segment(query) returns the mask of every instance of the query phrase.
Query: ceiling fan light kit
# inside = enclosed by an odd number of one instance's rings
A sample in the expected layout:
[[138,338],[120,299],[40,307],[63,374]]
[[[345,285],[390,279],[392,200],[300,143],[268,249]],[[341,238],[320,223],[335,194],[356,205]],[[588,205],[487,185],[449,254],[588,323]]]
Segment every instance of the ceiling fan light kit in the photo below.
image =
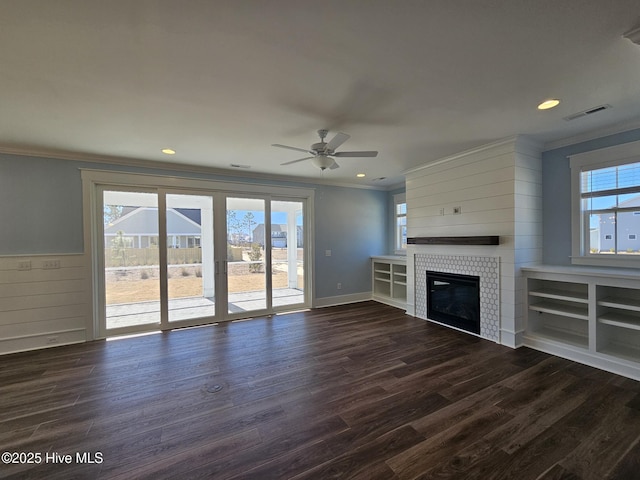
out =
[[327,168],[331,168],[334,164],[337,165],[334,159],[325,155],[319,155],[312,158],[312,164],[321,170],[326,170]]
[[329,130],[321,129],[317,131],[320,141],[311,145],[310,149],[306,149],[279,144],[271,144],[275,147],[304,152],[313,155],[311,156],[302,158],[282,163],[283,166],[307,160],[311,160],[313,165],[322,170],[339,168],[339,166],[332,156],[341,157],[377,157],[378,151],[362,151],[340,152],[335,152],[335,150],[351,137],[347,134],[339,132],[326,144],[325,139]]

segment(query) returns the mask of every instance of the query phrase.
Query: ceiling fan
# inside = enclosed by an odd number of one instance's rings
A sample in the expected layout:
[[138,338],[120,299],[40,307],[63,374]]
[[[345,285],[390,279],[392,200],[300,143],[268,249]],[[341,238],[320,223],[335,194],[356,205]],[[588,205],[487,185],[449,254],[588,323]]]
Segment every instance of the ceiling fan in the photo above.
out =
[[338,132],[328,143],[324,142],[329,130],[322,129],[317,131],[320,138],[320,142],[312,144],[310,149],[306,149],[277,144],[271,146],[304,152],[312,155],[310,156],[295,160],[282,163],[283,166],[292,164],[310,159],[315,166],[322,170],[339,168],[339,166],[333,157],[377,157],[378,151],[363,151],[335,152],[335,150],[351,137],[344,133]]

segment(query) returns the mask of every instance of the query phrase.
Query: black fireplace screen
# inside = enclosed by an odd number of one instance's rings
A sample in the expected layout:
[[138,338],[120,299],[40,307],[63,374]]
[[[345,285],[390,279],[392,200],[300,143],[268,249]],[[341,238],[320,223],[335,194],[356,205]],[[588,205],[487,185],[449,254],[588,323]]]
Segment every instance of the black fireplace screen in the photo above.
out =
[[473,333],[480,334],[480,302],[479,277],[475,276],[462,275],[439,272],[426,271],[427,287],[427,318]]

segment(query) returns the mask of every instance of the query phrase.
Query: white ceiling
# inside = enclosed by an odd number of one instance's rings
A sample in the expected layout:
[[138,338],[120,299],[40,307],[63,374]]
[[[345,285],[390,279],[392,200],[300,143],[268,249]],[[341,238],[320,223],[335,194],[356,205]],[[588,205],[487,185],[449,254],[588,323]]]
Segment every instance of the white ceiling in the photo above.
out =
[[[316,129],[326,128],[352,135],[341,150],[379,150],[378,158],[339,158],[341,169],[326,171],[323,179],[384,186],[399,182],[403,171],[454,153],[517,134],[527,134],[544,143],[638,121],[640,114],[640,48],[622,35],[640,24],[640,5],[637,0],[169,0],[0,0],[0,145],[7,149],[56,153],[69,152],[171,162],[230,169],[230,164],[250,165],[239,174],[263,173],[320,179],[320,171],[307,161],[284,167],[279,164],[307,155],[269,146],[278,143],[306,148],[317,141]],[[614,108],[569,122],[562,117],[605,103]],[[538,112],[536,104],[550,97],[562,99],[559,108]],[[178,152],[170,158],[159,151],[168,146]],[[355,179],[357,172],[367,173],[365,179]]]

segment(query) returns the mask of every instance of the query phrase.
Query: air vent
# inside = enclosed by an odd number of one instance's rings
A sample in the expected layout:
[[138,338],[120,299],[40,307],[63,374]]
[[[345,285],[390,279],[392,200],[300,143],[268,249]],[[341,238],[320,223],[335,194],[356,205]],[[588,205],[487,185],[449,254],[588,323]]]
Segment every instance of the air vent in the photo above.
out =
[[597,106],[568,116],[563,119],[567,121],[571,121],[576,119],[582,117],[594,114],[613,107],[608,104]]

